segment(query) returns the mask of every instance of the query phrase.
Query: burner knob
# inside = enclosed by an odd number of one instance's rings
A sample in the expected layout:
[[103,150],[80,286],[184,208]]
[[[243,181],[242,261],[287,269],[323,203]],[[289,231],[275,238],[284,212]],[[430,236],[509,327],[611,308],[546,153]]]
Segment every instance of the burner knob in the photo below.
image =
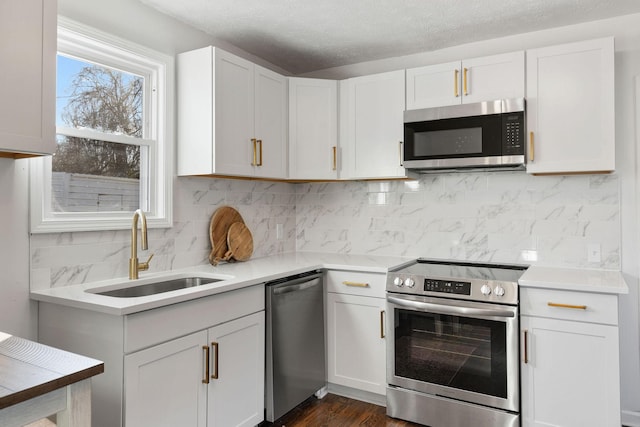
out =
[[414,287],[415,283],[414,279],[408,278],[405,281],[405,286],[410,288]]
[[497,285],[494,290],[495,295],[501,297],[505,295],[505,290],[502,286],[498,285]]
[[396,277],[393,281],[394,285],[398,287],[402,287],[403,285],[403,281],[400,277]]
[[482,294],[486,296],[490,295],[492,291],[490,286],[489,286],[485,284],[485,285],[482,286],[480,290]]

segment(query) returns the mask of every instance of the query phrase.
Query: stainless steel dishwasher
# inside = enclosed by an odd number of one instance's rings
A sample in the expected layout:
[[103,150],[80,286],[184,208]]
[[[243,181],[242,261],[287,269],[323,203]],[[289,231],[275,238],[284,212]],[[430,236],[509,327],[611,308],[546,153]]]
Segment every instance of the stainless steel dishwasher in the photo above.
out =
[[308,273],[292,276],[275,281],[266,284],[266,420],[272,422],[278,419],[299,404],[326,386],[327,379],[325,358],[324,285],[321,271],[313,271]]

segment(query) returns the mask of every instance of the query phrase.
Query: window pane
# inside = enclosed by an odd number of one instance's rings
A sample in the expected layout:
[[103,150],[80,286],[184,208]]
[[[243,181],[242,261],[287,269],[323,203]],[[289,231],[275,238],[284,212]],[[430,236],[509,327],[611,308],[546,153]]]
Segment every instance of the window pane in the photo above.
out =
[[57,59],[57,90],[56,125],[60,127],[87,128],[106,133],[117,133],[137,137],[142,137],[143,99],[144,78],[111,68],[83,61],[58,54]]
[[140,207],[140,175],[141,153],[145,159],[147,147],[123,144],[58,135],[57,140],[58,145],[52,161],[52,212],[92,212],[115,211],[132,211]]

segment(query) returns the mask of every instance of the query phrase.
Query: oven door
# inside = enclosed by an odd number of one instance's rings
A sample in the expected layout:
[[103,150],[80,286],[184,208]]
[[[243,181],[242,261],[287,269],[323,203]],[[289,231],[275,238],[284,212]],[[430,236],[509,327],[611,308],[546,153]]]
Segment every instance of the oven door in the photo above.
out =
[[387,337],[387,380],[390,385],[515,412],[519,412],[519,382],[518,307],[510,306],[387,293],[387,307],[391,337]]

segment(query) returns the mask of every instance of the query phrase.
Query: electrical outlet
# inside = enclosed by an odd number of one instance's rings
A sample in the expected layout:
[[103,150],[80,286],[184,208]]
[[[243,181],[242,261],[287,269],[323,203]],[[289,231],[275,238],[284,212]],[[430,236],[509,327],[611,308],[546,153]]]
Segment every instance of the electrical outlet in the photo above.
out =
[[282,240],[283,238],[283,224],[279,224],[276,224],[276,236],[277,240]]
[[601,247],[599,243],[590,243],[587,248],[588,254],[588,262],[593,263],[597,263],[601,262]]

